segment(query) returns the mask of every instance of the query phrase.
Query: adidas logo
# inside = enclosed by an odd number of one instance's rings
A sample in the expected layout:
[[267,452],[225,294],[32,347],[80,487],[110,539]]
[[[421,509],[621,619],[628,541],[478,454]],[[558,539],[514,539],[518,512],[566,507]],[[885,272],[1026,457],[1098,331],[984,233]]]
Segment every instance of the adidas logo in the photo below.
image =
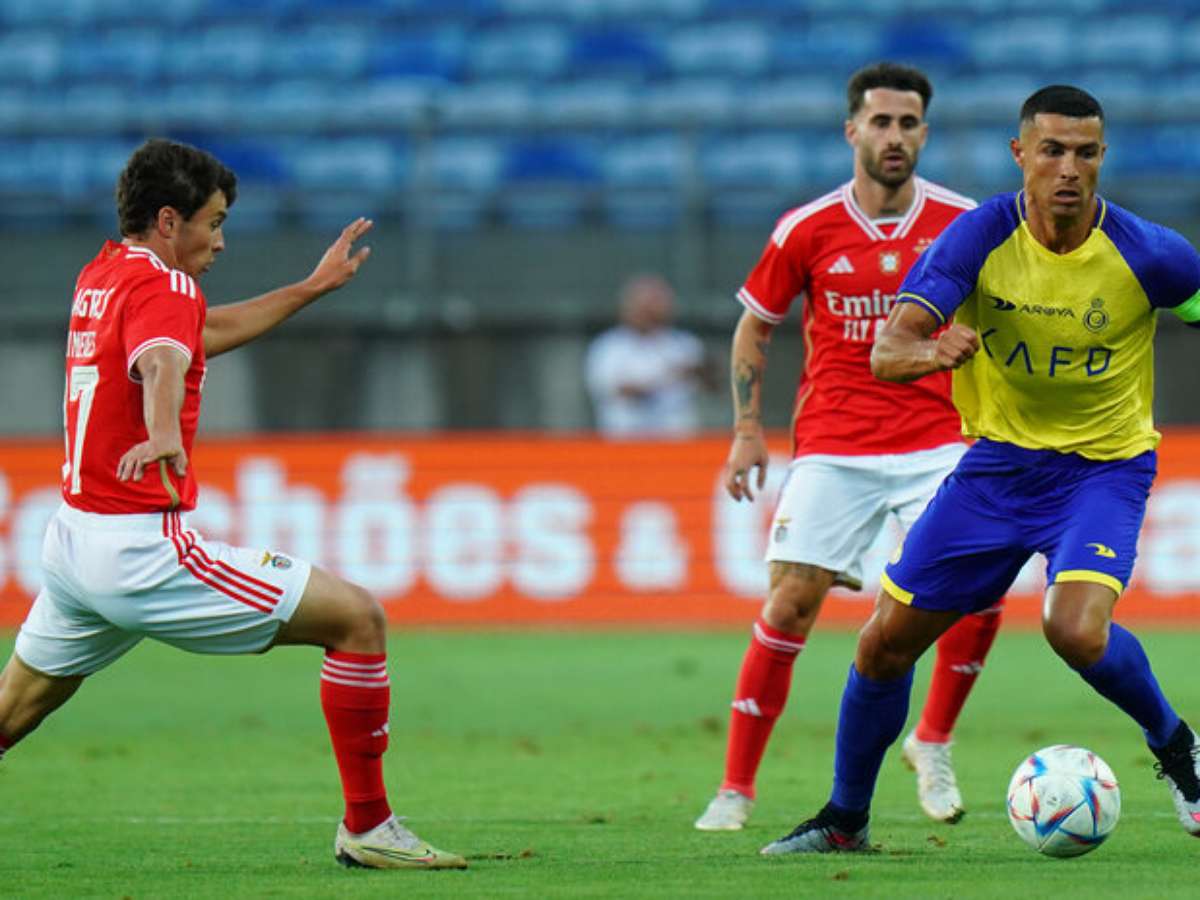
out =
[[856,271],[847,256],[841,255],[826,271],[830,274],[852,274]]
[[950,666],[951,671],[965,675],[977,675],[981,673],[983,668],[983,664],[979,662],[970,662],[961,664],[954,664]]
[[737,699],[732,702],[732,708],[745,714],[756,717],[762,717],[762,713],[756,702],[752,697],[747,699]]
[[382,727],[372,732],[370,736],[374,738],[383,737],[387,736],[389,732],[389,727],[387,722]]

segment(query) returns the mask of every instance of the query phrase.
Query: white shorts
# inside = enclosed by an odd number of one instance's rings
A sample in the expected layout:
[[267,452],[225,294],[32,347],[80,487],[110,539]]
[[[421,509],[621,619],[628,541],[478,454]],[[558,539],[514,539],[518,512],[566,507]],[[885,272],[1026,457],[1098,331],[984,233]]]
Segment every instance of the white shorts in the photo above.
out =
[[311,564],[271,551],[236,548],[217,541],[206,541],[189,529],[179,513],[115,515],[88,513],[63,505],[49,523],[43,545],[42,562],[44,584],[18,634],[15,650],[20,659],[34,669],[53,676],[86,675],[99,671],[147,636],[192,652],[218,654],[254,653],[269,648],[281,624],[292,617],[309,579]]
[[798,457],[792,463],[781,489],[768,540],[765,560],[811,564],[836,573],[835,583],[857,590],[862,587],[863,570],[862,559],[892,515],[904,533],[910,528],[967,448],[958,443],[902,454],[851,456],[815,454]]

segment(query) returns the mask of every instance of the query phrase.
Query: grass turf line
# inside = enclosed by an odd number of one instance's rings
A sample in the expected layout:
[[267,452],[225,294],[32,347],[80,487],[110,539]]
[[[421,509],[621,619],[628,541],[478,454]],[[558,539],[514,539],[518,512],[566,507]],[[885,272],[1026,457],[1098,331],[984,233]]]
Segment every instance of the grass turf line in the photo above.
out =
[[[760,773],[758,807],[747,831],[704,835],[690,827],[720,779],[729,695],[746,640],[744,633],[453,632],[398,633],[391,642],[392,742],[385,764],[393,803],[422,837],[472,859],[468,873],[342,871],[332,861],[332,841],[341,798],[318,702],[319,651],[284,647],[262,658],[209,659],[146,643],[98,676],[0,765],[0,895],[26,897],[370,897],[398,891],[413,897],[796,897],[1002,897],[1084,892],[1091,897],[1191,896],[1198,845],[1176,824],[1166,789],[1155,781],[1139,730],[1059,662],[1037,634],[1003,631],[959,728],[954,754],[969,813],[961,825],[945,827],[920,816],[912,776],[901,767],[895,747],[885,763],[871,826],[880,855],[763,860],[756,850],[816,810],[828,795],[836,709],[855,639],[847,633],[818,632],[797,665],[792,697]],[[1123,819],[1109,842],[1088,857],[1063,861],[1041,858],[1018,841],[1003,814],[1004,789],[1024,753],[1060,741],[1095,749],[1113,767],[1122,786]],[[1200,725],[1200,687],[1190,675],[1195,633],[1142,634],[1163,687],[1182,714]],[[910,722],[917,716],[929,669],[927,659],[919,667]]]

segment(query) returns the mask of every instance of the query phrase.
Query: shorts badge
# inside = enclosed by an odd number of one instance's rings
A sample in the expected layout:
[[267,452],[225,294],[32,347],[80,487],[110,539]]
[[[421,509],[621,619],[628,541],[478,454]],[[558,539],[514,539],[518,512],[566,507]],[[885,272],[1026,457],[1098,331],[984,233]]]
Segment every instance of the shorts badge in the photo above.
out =
[[784,517],[777,520],[773,535],[773,540],[778,543],[784,542],[787,538],[788,534],[787,526],[791,518]]
[[277,569],[285,570],[290,568],[293,564],[291,559],[280,554],[273,554],[268,551],[265,551],[259,567],[269,565]]

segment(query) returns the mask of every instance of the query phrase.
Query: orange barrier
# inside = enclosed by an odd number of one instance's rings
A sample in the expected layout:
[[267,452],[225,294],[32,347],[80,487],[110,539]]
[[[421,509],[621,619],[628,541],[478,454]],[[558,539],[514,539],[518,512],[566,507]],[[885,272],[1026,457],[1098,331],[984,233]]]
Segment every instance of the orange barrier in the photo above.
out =
[[[735,504],[721,490],[720,470],[728,448],[725,436],[677,442],[609,442],[598,439],[491,435],[416,437],[396,434],[203,439],[193,460],[201,477],[201,504],[190,524],[209,537],[291,553],[320,563],[374,591],[398,623],[746,625],[759,609],[767,575],[761,559],[772,503]],[[1133,584],[1119,604],[1121,620],[1200,621],[1200,431],[1172,431],[1164,443]],[[45,522],[59,502],[57,480],[63,447],[59,441],[0,442],[0,625],[19,624],[39,584],[38,555]],[[890,533],[876,545],[868,562],[866,594],[832,593],[822,619],[857,624],[867,616],[881,566],[896,540]],[[1010,619],[1036,622],[1040,600],[1040,565],[1030,564],[1010,597]],[[787,468],[786,456],[775,458],[765,496],[772,499]],[[783,451],[785,435],[773,442]]]

